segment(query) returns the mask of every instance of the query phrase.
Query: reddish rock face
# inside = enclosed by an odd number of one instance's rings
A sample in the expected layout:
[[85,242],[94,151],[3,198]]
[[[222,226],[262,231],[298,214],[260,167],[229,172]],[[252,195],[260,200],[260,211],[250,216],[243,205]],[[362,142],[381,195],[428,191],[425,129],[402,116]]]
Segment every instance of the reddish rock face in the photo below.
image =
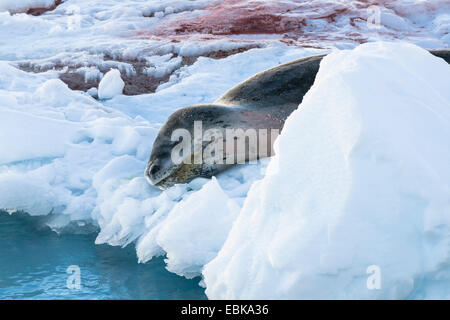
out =
[[289,17],[286,13],[295,8],[295,5],[281,1],[258,2],[254,1],[225,0],[221,2],[212,4],[204,9],[205,13],[200,16],[184,19],[175,18],[164,23],[159,27],[149,32],[149,35],[163,36],[174,35],[185,35],[195,33],[199,34],[222,35],[257,34],[277,34],[299,30],[303,24],[302,20],[297,17]]
[[[201,13],[184,17],[175,17],[163,22],[154,30],[140,31],[138,35],[146,37],[160,37],[178,40],[184,40],[193,36],[200,37],[204,40],[211,36],[217,38],[240,35],[256,35],[260,34],[273,35],[280,35],[284,42],[301,37],[308,37],[307,33],[313,24],[320,20],[330,24],[335,23],[337,19],[345,15],[355,14],[357,10],[352,10],[347,6],[333,2],[294,0],[286,1],[224,0],[213,4],[203,9]],[[328,28],[321,26],[318,31],[322,32]],[[315,37],[320,36],[316,32]]]
[[[190,33],[206,33],[216,35],[260,34],[278,34],[288,32],[294,32],[300,30],[304,23],[303,19],[296,17],[290,17],[287,13],[296,7],[291,4],[287,4],[282,2],[251,2],[243,1],[229,0],[221,3],[219,5],[207,7],[207,13],[198,19],[190,21],[181,21],[173,25],[173,29],[168,31],[173,31],[177,34]],[[160,33],[160,30],[155,31]]]
[[[411,15],[415,12],[429,12],[437,10],[438,5],[426,2],[413,5],[398,1],[388,0],[331,1],[323,0],[308,1],[304,0],[218,0],[203,9],[181,15],[168,16],[161,21],[155,29],[138,31],[137,35],[144,38],[167,39],[174,41],[219,39],[226,38],[232,41],[237,38],[251,41],[257,38],[251,35],[273,35],[279,41],[294,45],[304,46],[308,43],[346,41],[361,43],[368,41],[366,22],[370,14],[368,8],[374,5],[388,10],[399,17],[408,19],[412,26],[416,23]],[[419,27],[408,30],[399,30],[390,27],[377,31],[394,39],[401,39],[410,35],[415,32],[421,32]]]

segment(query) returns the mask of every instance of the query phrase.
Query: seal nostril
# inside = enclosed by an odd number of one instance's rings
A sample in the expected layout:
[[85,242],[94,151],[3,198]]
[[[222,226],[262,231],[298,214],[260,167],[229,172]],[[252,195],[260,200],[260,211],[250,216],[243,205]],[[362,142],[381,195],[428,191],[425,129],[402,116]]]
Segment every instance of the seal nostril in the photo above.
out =
[[150,170],[149,172],[151,175],[155,175],[160,169],[161,168],[157,165],[153,165]]

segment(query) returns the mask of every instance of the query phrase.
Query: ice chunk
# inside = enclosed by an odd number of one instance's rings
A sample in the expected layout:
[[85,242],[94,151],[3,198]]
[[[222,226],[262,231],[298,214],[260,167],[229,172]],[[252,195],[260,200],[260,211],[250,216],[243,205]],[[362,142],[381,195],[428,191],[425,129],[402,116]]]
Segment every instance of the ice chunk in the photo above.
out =
[[125,84],[121,77],[120,71],[116,69],[112,69],[106,73],[102,79],[99,84],[98,93],[98,97],[101,99],[110,99],[117,95],[122,94]]
[[67,104],[73,97],[73,93],[72,92],[65,83],[58,79],[52,79],[47,81],[40,87],[36,90],[35,94],[36,100],[49,106],[63,106]]
[[169,14],[173,14],[174,12],[174,8],[170,6],[169,6],[165,8],[164,12],[167,16]]
[[98,97],[98,89],[95,87],[93,87],[91,88],[86,92],[91,96],[94,97]]
[[167,269],[172,272],[191,278],[200,275],[203,266],[213,259],[221,248],[236,217],[239,212],[239,206],[231,199],[227,195],[222,189],[214,177],[211,181],[204,185],[202,189],[192,195],[184,201],[178,203],[170,213],[159,232],[157,242],[164,251],[167,252]]

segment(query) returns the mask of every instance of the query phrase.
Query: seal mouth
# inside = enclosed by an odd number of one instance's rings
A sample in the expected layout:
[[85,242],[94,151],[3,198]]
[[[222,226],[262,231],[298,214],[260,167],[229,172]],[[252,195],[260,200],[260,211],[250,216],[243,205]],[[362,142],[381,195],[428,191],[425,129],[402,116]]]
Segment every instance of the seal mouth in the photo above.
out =
[[[165,190],[177,184],[188,183],[197,177],[201,177],[208,178],[225,170],[231,166],[227,164],[226,165],[227,155],[224,155],[223,162],[221,163],[208,162],[208,161],[198,164],[192,163],[195,156],[191,153],[187,158],[191,159],[190,163],[184,163],[176,164],[171,161],[164,161],[164,158],[155,158],[148,162],[145,172],[146,180],[152,185],[162,190]],[[205,146],[203,146],[202,151],[203,151]]]
[[176,184],[185,183],[194,178],[202,173],[202,165],[184,164],[172,164],[167,167],[160,165],[160,160],[155,160],[148,163],[145,173],[146,178],[148,182],[152,185],[157,187],[162,190],[165,190],[175,185]]
[[164,184],[165,185],[164,181],[168,178],[175,172],[176,168],[172,168],[172,170],[164,170],[158,163],[158,161],[149,161],[149,162],[145,171],[145,175],[147,180],[150,184],[165,190]]
[[198,176],[205,176],[205,165],[187,164],[181,164],[177,165],[173,164],[169,167],[165,167],[165,168],[160,165],[158,160],[155,161],[150,161],[147,166],[145,173],[146,178],[149,183],[163,190],[167,189],[171,187],[176,184],[182,183],[186,183]]

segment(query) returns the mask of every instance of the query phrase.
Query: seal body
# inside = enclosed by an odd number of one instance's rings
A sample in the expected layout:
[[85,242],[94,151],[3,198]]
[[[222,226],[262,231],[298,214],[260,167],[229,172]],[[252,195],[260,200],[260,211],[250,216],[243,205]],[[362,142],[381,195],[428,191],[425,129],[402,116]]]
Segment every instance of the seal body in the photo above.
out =
[[[296,109],[302,101],[303,97],[313,84],[322,59],[326,55],[318,55],[293,61],[257,74],[244,82],[234,87],[212,104],[196,105],[180,109],[173,113],[160,130],[154,143],[152,151],[145,173],[148,181],[152,184],[163,189],[178,183],[186,183],[197,177],[210,177],[236,164],[236,159],[244,159],[246,162],[273,155],[272,147],[277,135],[271,133],[281,131],[288,116]],[[429,50],[432,54],[442,58],[450,64],[450,50]],[[186,144],[181,157],[183,161],[174,161],[174,150],[182,143],[191,142]],[[195,133],[202,135],[212,132],[216,133],[215,139],[199,140]],[[203,154],[214,144],[221,146],[212,153],[215,157],[212,162],[210,154]],[[187,134],[181,140],[173,135],[178,129]],[[235,148],[234,140],[243,140],[242,148]],[[258,135],[255,143],[253,132],[266,132],[266,134]],[[201,161],[195,161],[197,153],[203,155]],[[235,132],[240,130],[240,134],[228,135],[228,131]],[[260,151],[267,148],[267,152]]]

